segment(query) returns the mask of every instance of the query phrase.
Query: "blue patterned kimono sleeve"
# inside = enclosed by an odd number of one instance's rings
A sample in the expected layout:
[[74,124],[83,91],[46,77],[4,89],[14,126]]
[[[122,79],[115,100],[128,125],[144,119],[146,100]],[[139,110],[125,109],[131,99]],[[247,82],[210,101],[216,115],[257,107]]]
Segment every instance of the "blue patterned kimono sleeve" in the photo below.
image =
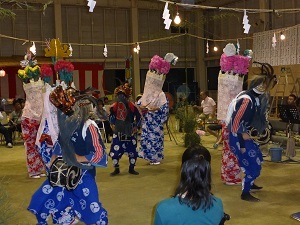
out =
[[169,116],[169,106],[167,101],[165,104],[164,104],[160,107],[161,123],[162,123],[166,122]]

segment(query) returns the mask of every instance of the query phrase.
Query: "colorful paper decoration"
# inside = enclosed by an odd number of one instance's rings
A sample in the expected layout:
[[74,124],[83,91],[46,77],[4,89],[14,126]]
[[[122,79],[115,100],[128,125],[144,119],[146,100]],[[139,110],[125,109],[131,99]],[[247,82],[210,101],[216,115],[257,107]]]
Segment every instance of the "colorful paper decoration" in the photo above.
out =
[[44,49],[45,53],[45,57],[65,58],[68,58],[70,56],[71,52],[69,48],[69,45],[66,44],[62,45],[59,39],[52,39],[50,42],[50,48],[48,47]]

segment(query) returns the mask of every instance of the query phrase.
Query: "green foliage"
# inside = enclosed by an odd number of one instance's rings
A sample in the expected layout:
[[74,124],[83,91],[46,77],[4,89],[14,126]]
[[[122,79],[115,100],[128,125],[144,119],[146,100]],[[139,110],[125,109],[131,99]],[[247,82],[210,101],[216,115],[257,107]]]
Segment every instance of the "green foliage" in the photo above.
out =
[[184,139],[184,146],[187,147],[193,144],[200,144],[200,139],[199,135],[195,133],[197,126],[196,116],[193,109],[191,105],[182,105],[181,107],[177,108],[175,117],[180,121],[180,127],[182,127],[184,132],[185,132]]
[[27,3],[27,1],[9,0],[0,0],[0,18],[2,18],[9,17],[14,19],[16,15],[16,14],[14,11],[18,9],[24,9],[34,11],[42,11],[44,15],[46,8],[47,10],[48,5],[54,3],[51,0],[46,3],[40,5],[42,6],[38,8],[36,3],[35,5]]
[[185,133],[191,133],[195,132],[197,124],[195,117],[195,114],[193,113],[189,113],[189,115],[188,113],[184,119],[184,124],[183,128]]
[[200,144],[200,137],[197,133],[196,135],[196,132],[191,132],[193,133],[186,133],[184,137],[184,146],[187,147],[191,146],[192,145]]

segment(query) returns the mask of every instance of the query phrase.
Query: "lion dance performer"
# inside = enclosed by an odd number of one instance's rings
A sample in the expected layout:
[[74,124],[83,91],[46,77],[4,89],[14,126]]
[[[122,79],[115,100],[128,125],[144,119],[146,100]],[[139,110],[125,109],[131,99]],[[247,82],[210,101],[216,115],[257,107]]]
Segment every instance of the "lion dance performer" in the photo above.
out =
[[248,133],[252,128],[256,129],[258,133],[262,133],[268,126],[267,116],[268,100],[268,93],[275,85],[277,81],[272,66],[266,63],[255,63],[261,65],[261,71],[259,75],[254,76],[249,86],[249,89],[245,92],[241,92],[231,103],[228,109],[226,122],[229,130],[229,143],[232,151],[238,160],[241,169],[245,175],[242,184],[242,191],[241,198],[242,200],[255,202],[260,200],[249,193],[252,191],[258,190],[262,188],[254,184],[254,181],[259,177],[261,170],[261,165],[263,160],[261,150],[260,152],[259,145],[255,142],[255,138]]
[[230,43],[225,46],[223,53],[220,59],[220,66],[221,68],[218,79],[218,103],[217,118],[222,126],[222,139],[223,143],[222,148],[221,175],[221,179],[224,183],[228,185],[232,185],[241,184],[242,181],[240,168],[237,160],[235,156],[231,150],[229,144],[229,132],[224,122],[226,118],[227,111],[231,101],[242,91],[243,85],[244,75],[248,73],[249,63],[251,59],[251,55],[246,55],[242,56],[237,54],[238,50],[234,44]]
[[97,126],[93,121],[89,119],[91,108],[91,102],[95,103],[91,96],[79,95],[79,92],[72,88],[64,90],[61,86],[57,86],[49,97],[51,102],[58,108],[57,112],[58,124],[60,132],[58,139],[54,146],[54,150],[52,158],[53,162],[51,166],[48,178],[34,194],[28,208],[36,217],[39,225],[46,225],[48,217],[52,215],[53,221],[57,224],[73,224],[75,215],[80,220],[86,224],[99,224],[103,225],[108,224],[107,212],[99,201],[98,190],[95,179],[96,173],[96,166],[107,167],[107,156],[105,152],[104,144]]
[[140,108],[145,112],[144,117],[143,126],[142,124],[141,144],[139,154],[140,157],[146,159],[144,160],[150,161],[150,165],[159,165],[164,158],[164,140],[163,125],[167,120],[169,116],[169,108],[168,101],[165,94],[162,89],[166,76],[170,69],[170,64],[175,65],[178,59],[179,58],[172,53],[168,53],[164,59],[157,55],[153,56],[149,65],[149,69],[147,73],[146,80],[144,87],[144,91],[141,100],[141,104]]
[[24,91],[26,95],[26,100],[25,104],[21,118],[21,125],[27,159],[27,165],[28,173],[30,178],[39,178],[45,175],[44,173],[45,167],[42,159],[35,144],[37,133],[40,123],[43,110],[43,99],[42,95],[44,86],[44,82],[40,78],[40,68],[37,64],[37,60],[35,60],[33,55],[29,49],[24,58],[20,63],[21,66],[26,68],[18,70],[18,77],[23,81],[23,85]]
[[134,169],[138,155],[136,150],[137,146],[137,132],[140,127],[141,121],[141,115],[138,109],[133,102],[129,101],[130,95],[131,97],[132,90],[128,83],[126,83],[117,87],[114,92],[116,97],[116,101],[112,105],[110,109],[110,116],[109,118],[110,122],[114,128],[113,138],[109,155],[112,159],[113,165],[115,169],[111,174],[112,177],[120,173],[119,162],[122,156],[125,152],[128,154],[129,160],[129,168],[128,173],[135,175],[140,174]]

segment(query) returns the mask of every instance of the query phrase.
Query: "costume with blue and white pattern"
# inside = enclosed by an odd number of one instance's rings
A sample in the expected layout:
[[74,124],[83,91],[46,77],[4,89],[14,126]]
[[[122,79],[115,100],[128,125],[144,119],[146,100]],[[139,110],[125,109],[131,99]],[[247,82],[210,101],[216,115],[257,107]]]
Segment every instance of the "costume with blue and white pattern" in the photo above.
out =
[[164,157],[164,134],[163,127],[168,118],[169,112],[168,102],[167,101],[162,105],[161,105],[159,110],[155,111],[149,111],[144,115],[144,119],[142,127],[142,132],[141,136],[140,149],[139,155],[140,157],[152,162],[160,162]]
[[[83,175],[77,187],[73,190],[69,191],[65,188],[59,187],[52,187],[47,179],[32,197],[31,203],[28,207],[28,210],[35,214],[38,221],[38,225],[47,225],[47,220],[50,215],[52,215],[54,223],[61,224],[71,224],[74,212],[79,219],[88,225],[96,224],[99,225],[104,225],[108,224],[107,212],[99,201],[98,196],[98,189],[95,180],[96,171],[95,166],[90,170],[82,170]],[[105,149],[103,141],[101,139],[100,133],[96,124],[92,120],[87,120],[86,123],[73,133],[71,139],[74,145],[75,151],[77,155],[84,156],[87,158],[92,165],[97,165],[103,158]],[[54,147],[54,154],[59,155],[60,148],[58,142]]]

